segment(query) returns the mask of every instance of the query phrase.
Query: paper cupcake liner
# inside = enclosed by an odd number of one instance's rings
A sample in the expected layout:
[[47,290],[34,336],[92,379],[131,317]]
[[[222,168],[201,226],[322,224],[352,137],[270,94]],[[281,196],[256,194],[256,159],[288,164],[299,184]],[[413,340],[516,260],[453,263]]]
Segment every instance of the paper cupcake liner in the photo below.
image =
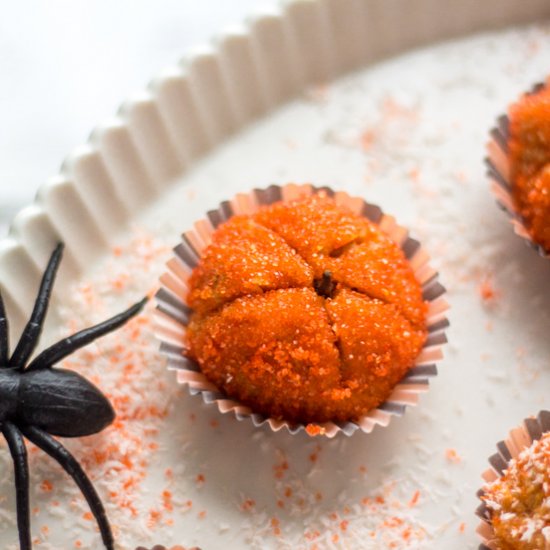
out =
[[161,545],[154,545],[153,547],[149,548],[142,546],[136,547],[136,549],[134,550],[201,550],[200,548],[196,547],[187,547],[180,545],[175,545],[168,547]]
[[[511,180],[511,168],[508,156],[509,124],[509,119],[507,115],[501,115],[497,120],[497,125],[490,131],[490,139],[487,145],[487,151],[488,155],[485,161],[488,168],[487,174],[490,180],[492,192],[496,199],[497,203],[507,214],[516,234],[524,240],[526,244],[537,251],[539,255],[545,258],[550,258],[550,253],[544,250],[542,246],[534,242],[524,221],[518,210],[513,197],[513,184]],[[534,85],[526,94],[533,94],[545,87],[546,83],[541,82]]]
[[307,426],[271,418],[253,412],[250,408],[227,396],[205,377],[196,363],[185,356],[185,350],[182,344],[191,311],[186,302],[188,277],[211,240],[211,234],[221,223],[238,214],[252,214],[262,207],[282,200],[288,201],[322,192],[334,198],[337,204],[343,205],[358,215],[362,215],[376,224],[395,242],[401,246],[413,269],[416,277],[422,286],[424,300],[429,304],[427,322],[429,336],[415,363],[387,400],[357,421],[336,423],[332,422],[314,424],[321,429],[315,430],[330,438],[341,432],[349,436],[359,429],[366,433],[371,432],[376,425],[387,426],[393,416],[403,416],[407,406],[417,405],[420,394],[429,390],[429,379],[437,374],[436,362],[442,358],[442,345],[447,341],[445,331],[449,324],[445,315],[448,305],[444,298],[445,289],[438,281],[438,274],[429,264],[429,257],[417,241],[409,237],[407,229],[397,225],[393,217],[384,214],[379,207],[342,192],[335,192],[328,188],[316,188],[310,185],[290,184],[282,187],[273,185],[266,189],[257,189],[249,194],[239,194],[230,201],[223,201],[218,209],[208,212],[206,218],[195,223],[194,228],[182,235],[182,241],[174,248],[174,256],[167,264],[168,270],[161,278],[161,287],[157,294],[156,328],[162,354],[167,357],[169,369],[176,371],[178,383],[187,385],[192,395],[200,394],[205,403],[215,403],[221,413],[233,413],[238,420],[249,418],[256,427],[266,425],[274,431],[285,428],[293,435]]
[[[526,418],[521,425],[510,431],[508,438],[504,441],[500,441],[497,445],[498,452],[492,455],[489,459],[491,467],[483,473],[482,477],[486,483],[490,483],[501,477],[512,461],[526,448],[541,437],[545,433],[550,431],[550,411],[543,410],[535,417]],[[481,520],[477,530],[483,541],[479,546],[479,550],[497,550],[493,543],[494,533],[491,522],[491,512],[483,501],[477,509],[476,514]],[[477,493],[481,501],[485,493],[482,488]]]

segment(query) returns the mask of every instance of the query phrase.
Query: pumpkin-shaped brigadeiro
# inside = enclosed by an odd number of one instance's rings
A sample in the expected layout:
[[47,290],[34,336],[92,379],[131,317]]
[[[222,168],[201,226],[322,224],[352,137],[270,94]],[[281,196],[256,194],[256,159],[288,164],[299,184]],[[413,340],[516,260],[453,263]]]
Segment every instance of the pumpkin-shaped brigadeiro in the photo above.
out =
[[188,356],[198,363],[203,373],[220,389],[258,413],[291,422],[315,423],[355,420],[384,402],[415,361],[425,343],[427,306],[423,300],[421,287],[401,249],[373,223],[336,204],[332,199],[320,193],[307,198],[272,204],[249,216],[234,216],[217,228],[190,278],[187,302],[193,312],[187,330]]
[[550,88],[543,86],[537,90],[524,96],[509,108],[509,133],[508,146],[513,198],[519,213],[525,224],[533,241],[542,247],[546,253],[550,253]]

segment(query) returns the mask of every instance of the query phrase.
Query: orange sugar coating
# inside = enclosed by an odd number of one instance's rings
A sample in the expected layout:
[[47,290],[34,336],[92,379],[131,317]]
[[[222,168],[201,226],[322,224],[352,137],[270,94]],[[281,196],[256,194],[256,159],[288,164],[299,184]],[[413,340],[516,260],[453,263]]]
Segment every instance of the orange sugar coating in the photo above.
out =
[[313,268],[315,277],[320,277],[325,270],[330,270],[335,280],[362,293],[385,302],[398,305],[404,315],[413,322],[422,325],[425,319],[426,309],[420,295],[420,290],[411,268],[399,247],[374,224],[367,219],[357,216],[337,205],[331,199],[318,195],[308,200],[296,201],[290,204],[278,203],[259,212],[255,217],[257,221],[281,235]]
[[[426,339],[426,305],[422,299],[421,288],[401,250],[372,223],[349,212],[327,197],[315,196],[286,204],[280,203],[264,208],[251,219],[241,216],[221,225],[190,279],[190,304],[194,310],[187,332],[189,355],[198,362],[205,375],[228,395],[251,407],[254,412],[294,422],[308,423],[357,419],[384,401],[413,364]],[[247,280],[245,273],[253,273],[262,284],[255,284]],[[329,270],[328,286],[320,287],[319,283]],[[253,246],[256,234],[261,237],[260,246]],[[235,233],[242,246],[230,240]],[[223,298],[218,292],[223,277]]]
[[268,290],[291,287],[300,287],[311,286],[313,278],[312,270],[296,252],[280,236],[256,223],[250,218],[237,215],[224,224],[223,230],[214,233],[212,242],[205,251],[198,266],[193,272],[189,282],[190,290],[187,303],[195,310],[200,313],[214,309],[240,296],[258,294]]
[[547,550],[550,546],[550,433],[546,433],[512,461],[502,477],[484,487],[483,499],[491,513],[491,522],[495,535],[493,543],[496,550]]
[[523,95],[518,101],[510,106],[509,111],[510,153],[514,162],[514,176],[529,178],[535,175],[546,165],[550,162],[550,88],[544,87],[535,93]]
[[368,220],[358,217],[342,207],[337,206],[334,200],[320,194],[307,199],[298,200],[290,202],[279,202],[262,209],[253,216],[258,223],[276,232],[315,269],[318,277],[318,269],[324,269],[318,263],[332,254],[341,252],[341,248],[367,236],[374,238],[382,234]]
[[544,87],[536,93],[525,95],[509,108],[510,130],[509,145],[513,196],[521,216],[524,220],[533,240],[542,246],[546,251],[550,251],[550,89]]
[[543,247],[545,251],[550,252],[550,164],[544,168],[536,175],[529,179],[524,181],[520,188],[517,189],[515,195],[518,205],[520,205],[520,213],[522,217],[526,222],[532,239]]
[[[208,378],[229,395],[237,397],[243,402],[253,407],[254,411],[276,417],[291,419],[318,417],[322,412],[319,398],[337,386],[340,378],[338,353],[322,298],[311,289],[282,289],[261,295],[240,298],[224,307],[218,314],[195,318],[189,328],[190,347],[197,352],[202,371]],[[231,333],[231,343],[226,341]]]
[[386,237],[380,233],[378,240],[370,240],[350,246],[339,258],[327,258],[326,264],[328,269],[333,273],[334,278],[347,287],[353,289],[366,296],[392,306],[416,327],[421,328],[425,327],[426,305],[422,300],[420,286],[415,278],[409,263],[404,257],[402,251]]
[[334,417],[340,418],[340,409],[344,408],[349,418],[357,418],[383,401],[406,373],[414,361],[425,341],[425,330],[418,330],[401,314],[396,306],[373,299],[354,291],[342,287],[331,300],[326,300],[325,306],[329,315],[333,330],[338,339],[341,379],[339,388],[333,390],[331,397]]

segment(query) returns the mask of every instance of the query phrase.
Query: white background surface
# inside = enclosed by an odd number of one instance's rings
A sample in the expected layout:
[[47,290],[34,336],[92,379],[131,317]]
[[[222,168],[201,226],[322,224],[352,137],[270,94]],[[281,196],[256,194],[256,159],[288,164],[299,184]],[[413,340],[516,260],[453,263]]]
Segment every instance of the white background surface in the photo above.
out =
[[271,0],[66,0],[32,0],[24,2],[1,1],[0,41],[0,238],[7,232],[7,225],[17,210],[31,201],[41,183],[57,172],[63,159],[73,148],[86,140],[94,126],[114,113],[122,101],[134,92],[142,90],[148,80],[162,68],[175,63],[186,50],[206,42],[224,27],[242,21],[249,13],[275,5]]
[[[252,496],[272,516],[276,509],[277,487],[270,491],[256,481],[272,474],[273,456],[288,451],[291,481],[305,480],[306,489],[312,496],[320,485],[327,494],[318,522],[342,499],[356,501],[388,474],[400,477],[408,499],[418,485],[424,494],[417,511],[433,538],[420,548],[477,548],[474,511],[481,473],[496,442],[523,418],[547,405],[549,303],[547,289],[548,265],[516,238],[488,192],[482,159],[488,129],[507,103],[547,72],[548,28],[533,34],[509,33],[503,38],[482,38],[456,46],[450,44],[395,60],[335,85],[328,92],[327,103],[298,100],[219,150],[158,205],[158,211],[171,214],[160,234],[171,247],[183,223],[238,190],[291,178],[334,184],[357,194],[365,194],[411,228],[433,254],[452,302],[450,340],[439,375],[422,404],[386,430],[377,430],[370,436],[320,441],[322,456],[314,474],[305,467],[317,441],[297,445],[292,436],[255,431],[248,425],[214,414],[221,424],[215,432],[188,429],[182,410],[197,407],[190,399],[178,398],[175,416],[165,424],[191,441],[193,453],[186,457],[187,476],[179,486],[192,493],[197,472],[206,469],[208,483],[200,499],[211,511],[202,533],[193,515],[178,523],[178,535],[189,533],[206,548],[227,547],[214,544],[221,520],[232,527],[224,540],[239,540],[246,535],[234,496]],[[263,3],[258,0],[237,1],[121,2],[53,2],[5,8],[0,26],[0,57],[4,78],[0,93],[0,204],[28,202],[41,182],[54,173],[72,147],[84,141],[92,128],[162,68],[175,62],[183,51]],[[495,304],[484,304],[478,286],[489,275],[501,297]],[[311,518],[305,513],[289,520],[289,549]],[[364,151],[358,146],[363,130],[379,130],[373,150]],[[383,116],[388,94],[397,102],[399,116],[388,126]],[[355,517],[357,537],[363,534],[369,515],[361,513]],[[447,448],[456,448],[463,461],[459,464],[448,463]],[[7,495],[13,481],[8,477],[0,492]],[[370,476],[364,481],[358,473],[364,464]],[[175,464],[175,457],[166,457],[158,465]],[[270,539],[271,546],[281,548],[280,540]],[[209,412],[198,416],[207,426]],[[189,200],[189,190],[196,192],[196,201]],[[252,154],[259,162],[246,163]],[[458,530],[464,520],[466,532]]]

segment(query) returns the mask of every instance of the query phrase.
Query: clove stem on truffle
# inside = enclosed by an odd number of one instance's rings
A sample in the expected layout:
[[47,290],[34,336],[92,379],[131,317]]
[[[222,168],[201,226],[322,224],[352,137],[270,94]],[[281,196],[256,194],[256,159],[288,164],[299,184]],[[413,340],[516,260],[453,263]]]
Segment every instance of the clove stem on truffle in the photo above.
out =
[[323,297],[328,298],[332,298],[334,291],[336,287],[336,284],[332,278],[332,274],[330,270],[325,270],[321,278],[314,281],[314,287],[317,294]]

